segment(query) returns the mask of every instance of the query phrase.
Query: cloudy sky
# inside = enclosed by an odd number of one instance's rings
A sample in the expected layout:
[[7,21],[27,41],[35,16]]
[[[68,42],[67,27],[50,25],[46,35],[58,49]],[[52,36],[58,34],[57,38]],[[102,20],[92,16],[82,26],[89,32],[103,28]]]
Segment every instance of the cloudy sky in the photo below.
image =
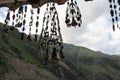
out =
[[[76,0],[78,4],[81,11],[82,17],[83,22],[80,28],[79,27],[73,28],[75,27],[69,28],[68,29],[65,23],[66,6],[66,2],[64,5],[57,6],[58,14],[59,14],[61,30],[64,42],[66,43],[73,44],[79,46],[83,46],[91,49],[96,51],[100,51],[105,53],[108,54],[120,54],[120,30],[116,29],[116,30],[114,33],[112,29],[111,17],[109,13],[109,5],[108,0],[95,0],[90,2],[86,2],[83,0]],[[2,18],[1,22],[3,22],[5,15],[5,11],[8,9],[2,8],[0,10],[0,17]],[[42,18],[46,7],[46,5],[45,5],[41,7],[41,18]],[[41,21],[42,24],[42,19]]]

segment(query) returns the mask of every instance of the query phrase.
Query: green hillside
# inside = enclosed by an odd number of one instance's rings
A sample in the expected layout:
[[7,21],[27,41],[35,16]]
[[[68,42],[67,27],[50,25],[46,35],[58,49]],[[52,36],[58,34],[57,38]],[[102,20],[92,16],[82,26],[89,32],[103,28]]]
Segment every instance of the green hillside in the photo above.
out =
[[60,61],[57,63],[49,62],[48,65],[43,65],[43,60],[40,59],[38,55],[39,53],[37,49],[37,42],[30,42],[25,39],[26,40],[21,41],[20,38],[20,34],[16,29],[13,31],[9,31],[9,33],[4,33],[3,30],[3,26],[4,25],[0,24],[0,80],[119,80],[120,78],[120,57],[116,56],[112,56],[104,54],[100,52],[96,52],[86,48],[82,47],[75,46],[70,44],[64,44],[64,51],[65,59]]

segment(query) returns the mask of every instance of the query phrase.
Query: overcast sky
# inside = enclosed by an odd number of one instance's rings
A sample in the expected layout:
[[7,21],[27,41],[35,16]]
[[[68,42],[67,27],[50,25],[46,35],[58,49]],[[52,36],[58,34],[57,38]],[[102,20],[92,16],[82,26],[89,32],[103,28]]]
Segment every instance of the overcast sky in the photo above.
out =
[[[81,27],[75,27],[77,28],[71,27],[73,28],[67,28],[66,23],[65,25],[65,20],[66,4],[58,6],[57,7],[58,12],[60,20],[61,31],[63,38],[64,42],[66,43],[73,44],[79,46],[83,46],[91,49],[96,51],[100,51],[105,53],[108,54],[120,54],[120,30],[116,29],[115,33],[114,31],[113,33],[112,26],[111,17],[109,13],[109,5],[108,0],[95,0],[90,2],[86,2],[83,0],[76,0],[78,4],[81,11],[83,23],[82,23]],[[2,22],[3,22],[5,15],[5,11],[8,9],[2,8],[0,10],[1,11],[0,16],[3,20],[0,20]],[[42,19],[46,6],[47,5],[45,5],[41,7],[41,19]],[[40,20],[41,25],[42,27],[42,20]],[[39,32],[41,30],[40,28]],[[33,32],[35,31],[34,29]]]

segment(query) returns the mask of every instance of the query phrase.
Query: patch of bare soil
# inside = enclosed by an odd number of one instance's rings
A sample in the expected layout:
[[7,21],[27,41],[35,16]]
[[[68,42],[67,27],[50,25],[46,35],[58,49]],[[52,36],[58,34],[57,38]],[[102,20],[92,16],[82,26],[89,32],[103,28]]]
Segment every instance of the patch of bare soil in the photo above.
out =
[[57,77],[50,72],[44,69],[40,68],[35,65],[28,63],[25,62],[16,58],[8,58],[8,63],[10,70],[9,72],[5,74],[5,76],[6,80],[59,80]]

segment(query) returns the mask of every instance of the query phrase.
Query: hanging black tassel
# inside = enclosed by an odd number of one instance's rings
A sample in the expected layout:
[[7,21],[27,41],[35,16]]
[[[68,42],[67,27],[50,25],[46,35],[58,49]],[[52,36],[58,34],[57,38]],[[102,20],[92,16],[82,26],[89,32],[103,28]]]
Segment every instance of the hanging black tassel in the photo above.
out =
[[36,29],[35,40],[36,41],[37,41],[38,35],[37,36],[38,30],[39,29]]
[[23,6],[20,6],[18,10],[19,15],[20,14],[23,13]]
[[9,11],[6,17],[6,20],[10,20],[10,13]]
[[7,14],[5,21],[4,20],[5,23],[3,31],[7,33],[8,33],[9,30],[7,24],[8,26],[8,24],[10,20],[10,10]]
[[114,6],[115,19],[117,24],[117,28],[119,28],[118,19],[117,6],[116,2],[117,1],[113,0]]
[[27,38],[28,41],[32,41],[31,34],[31,26],[29,29],[29,34]]
[[5,23],[7,26],[10,20],[10,12],[8,12],[5,20]]
[[14,13],[12,17],[13,19],[14,21],[15,19],[15,15]]
[[39,21],[40,8],[37,8],[37,14],[39,15],[37,15],[36,28],[35,41],[37,41],[38,34],[37,36],[38,31]]
[[25,6],[25,14],[27,11],[27,6]]
[[27,37],[28,42],[29,41],[33,41],[32,40],[30,33]]
[[23,24],[19,22],[19,23],[14,26],[20,28],[22,25]]
[[72,17],[72,21],[71,25],[73,26],[77,26],[77,22],[75,21],[74,17]]
[[51,58],[53,60],[59,60],[57,56],[57,51],[55,47],[54,46]]
[[37,14],[40,14],[40,8],[37,8]]
[[115,31],[115,25],[113,23],[113,31]]
[[25,39],[24,38],[24,33],[21,33],[21,40]]
[[5,23],[3,31],[6,33],[8,33],[9,30],[6,24]]
[[35,34],[35,41],[37,41],[38,36],[39,35]]
[[[58,15],[57,11],[55,7],[55,4],[54,3],[50,3],[50,6],[48,3],[47,6],[43,19],[43,26],[40,37],[38,41],[39,41],[39,49],[43,48],[41,47],[46,47],[48,48],[46,54],[45,58],[45,62],[47,62],[48,58],[48,57],[49,52],[51,57],[50,60],[59,60],[59,56],[61,56],[62,59],[64,57],[63,52],[61,48],[62,42],[63,42],[62,39],[61,31],[59,30],[61,30],[60,27]],[[53,47],[52,49],[52,53],[51,51],[51,47]],[[61,45],[58,44],[61,43]]]
[[12,25],[10,29],[12,32],[14,30],[15,22],[15,11],[13,11],[13,15],[12,18],[13,20]]
[[25,31],[25,27],[23,27],[22,30],[23,31],[21,34],[21,40],[25,39],[24,38],[24,33],[22,33]]
[[65,23],[68,24],[70,23],[70,19],[67,18],[68,16],[69,18],[69,14],[66,15],[66,19]]
[[24,10],[25,10],[24,18],[26,18],[27,8],[27,7],[26,5]]
[[119,0],[118,1],[118,2],[115,1],[117,0],[108,0],[110,4],[110,12],[112,19],[112,26],[113,24],[112,28],[113,26],[113,31],[115,31],[115,26],[116,28],[115,24],[117,23],[117,28],[119,28],[118,20],[119,16],[118,18],[119,14],[118,16],[119,13],[117,11],[118,7],[117,9],[117,3],[119,4]]
[[29,34],[27,38],[28,41],[32,41],[31,32],[31,28],[33,24],[33,15],[34,13],[32,8],[31,11],[31,21],[29,23]]

